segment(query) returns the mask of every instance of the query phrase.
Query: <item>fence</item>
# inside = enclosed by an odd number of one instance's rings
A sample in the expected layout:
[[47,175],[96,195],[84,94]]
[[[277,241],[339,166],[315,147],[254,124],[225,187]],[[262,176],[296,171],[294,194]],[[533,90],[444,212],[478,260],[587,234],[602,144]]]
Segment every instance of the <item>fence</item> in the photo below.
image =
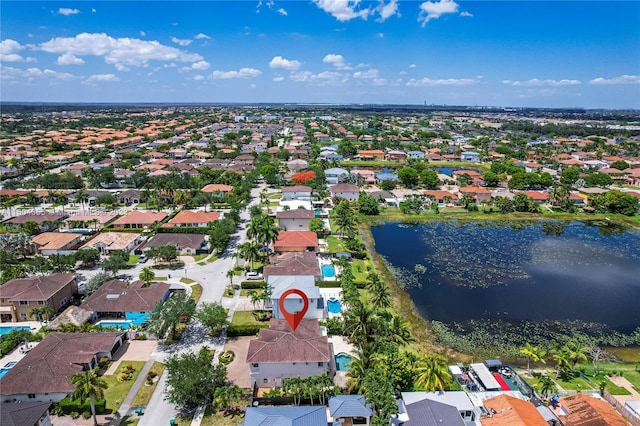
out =
[[616,410],[618,412],[633,426],[640,426],[640,419],[636,417],[619,401],[614,397],[607,391],[605,389],[604,395],[604,399],[612,405]]

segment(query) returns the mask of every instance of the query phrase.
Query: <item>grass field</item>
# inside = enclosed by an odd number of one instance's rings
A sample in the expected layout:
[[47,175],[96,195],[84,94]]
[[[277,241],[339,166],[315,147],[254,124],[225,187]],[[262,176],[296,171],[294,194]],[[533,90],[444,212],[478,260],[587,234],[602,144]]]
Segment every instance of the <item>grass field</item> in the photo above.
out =
[[[140,406],[144,407],[148,404],[157,386],[158,381],[156,380],[150,387],[144,384],[140,387],[133,401],[132,405],[136,406]],[[158,362],[154,362],[150,370],[150,372],[156,373],[158,378],[163,374],[165,367],[162,363]]]
[[201,285],[199,284],[195,284],[191,286],[192,291],[191,296],[191,297],[195,302],[197,304],[202,294],[203,290]]
[[[101,376],[107,382],[108,388],[104,390],[104,394],[106,401],[106,409],[112,413],[117,411],[133,385],[145,363],[144,361],[124,361],[119,364],[118,368],[114,374]],[[129,365],[131,365],[135,370],[130,380],[121,382],[117,381],[118,374],[121,372],[122,368]]]

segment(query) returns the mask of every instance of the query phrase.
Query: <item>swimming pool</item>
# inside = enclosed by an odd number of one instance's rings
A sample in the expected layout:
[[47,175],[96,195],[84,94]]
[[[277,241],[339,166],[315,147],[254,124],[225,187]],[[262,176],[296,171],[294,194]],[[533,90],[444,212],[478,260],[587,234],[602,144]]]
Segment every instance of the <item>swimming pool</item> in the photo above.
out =
[[341,305],[340,301],[336,298],[332,297],[327,300],[327,309],[329,313],[337,314],[340,313],[341,309]]
[[322,274],[324,278],[334,278],[335,276],[335,267],[332,265],[328,264],[324,264],[321,268]]
[[101,326],[107,328],[113,328],[127,330],[129,329],[131,325],[131,321],[100,321],[94,325],[99,326]]
[[12,361],[5,364],[4,367],[0,368],[0,378],[4,376],[13,366],[17,364],[17,362],[16,361]]
[[350,365],[352,358],[348,355],[345,353],[341,352],[335,356],[336,365],[336,369],[339,371],[349,371],[350,369]]
[[3,335],[8,334],[15,330],[25,330],[30,331],[32,327],[28,326],[0,326],[0,336]]

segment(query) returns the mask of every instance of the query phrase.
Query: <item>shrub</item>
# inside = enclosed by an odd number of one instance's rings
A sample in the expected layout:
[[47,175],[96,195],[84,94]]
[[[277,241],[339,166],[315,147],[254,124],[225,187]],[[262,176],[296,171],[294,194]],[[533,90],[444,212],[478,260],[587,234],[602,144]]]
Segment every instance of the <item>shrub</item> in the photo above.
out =
[[[72,400],[69,396],[60,401],[59,405],[62,411],[66,414],[70,415],[74,412],[78,414],[85,411],[91,411],[89,398],[83,401],[78,400]],[[104,414],[106,409],[106,400],[101,399],[99,400],[95,400],[95,406],[96,414]]]
[[87,411],[85,411],[82,413],[82,417],[85,419],[89,419],[91,416],[91,412]]
[[230,363],[234,360],[235,356],[235,353],[231,350],[227,350],[220,355],[219,359],[222,364],[226,365]]
[[103,367],[111,360],[107,357],[100,357],[98,363],[99,361],[100,366]]
[[70,417],[73,419],[76,419],[80,417],[80,414],[78,412],[74,411],[70,413]]
[[264,285],[264,281],[244,281],[242,282],[241,283],[241,288],[244,289],[261,289]]
[[230,325],[227,330],[227,336],[231,337],[246,336],[253,336],[257,334],[261,328],[268,328],[268,323],[258,325]]

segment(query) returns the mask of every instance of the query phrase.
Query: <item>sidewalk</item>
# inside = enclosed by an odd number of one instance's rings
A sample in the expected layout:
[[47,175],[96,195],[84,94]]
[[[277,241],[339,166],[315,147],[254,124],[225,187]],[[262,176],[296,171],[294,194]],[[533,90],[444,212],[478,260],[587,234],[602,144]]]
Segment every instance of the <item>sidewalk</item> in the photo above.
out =
[[114,416],[114,418],[110,424],[112,426],[119,426],[121,421],[127,416],[133,417],[137,415],[134,413],[136,407],[132,407],[133,401],[138,391],[145,381],[147,375],[154,363],[155,359],[149,359],[145,364],[118,411]]

